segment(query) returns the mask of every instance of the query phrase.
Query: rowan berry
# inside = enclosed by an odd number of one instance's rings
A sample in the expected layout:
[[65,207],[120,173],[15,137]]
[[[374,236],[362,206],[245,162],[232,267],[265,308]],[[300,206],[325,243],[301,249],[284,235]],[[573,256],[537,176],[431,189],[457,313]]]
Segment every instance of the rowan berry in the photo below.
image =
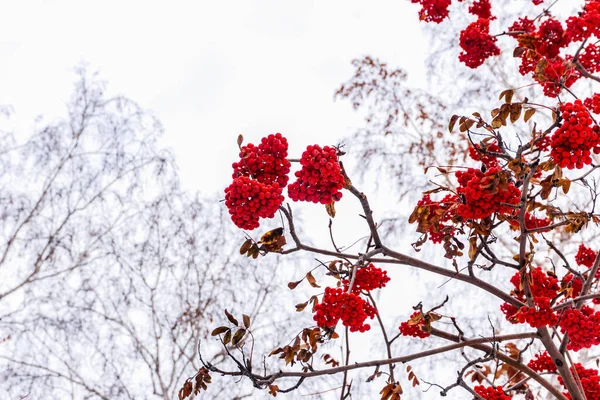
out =
[[489,34],[489,19],[479,18],[478,20],[468,25],[460,34],[460,46],[463,50],[459,56],[459,60],[463,62],[467,67],[475,69],[484,63],[487,58],[500,54],[500,48],[494,43],[498,40]]
[[498,167],[492,167],[484,173],[478,169],[469,168],[467,171],[457,171],[456,175],[459,185],[457,192],[462,200],[457,207],[457,214],[466,219],[479,219],[488,217],[495,213],[510,213],[514,210],[510,205],[517,205],[520,201],[520,191],[509,179],[509,174]]
[[246,176],[264,184],[272,184],[276,182],[282,188],[286,186],[288,182],[291,162],[287,159],[288,151],[288,140],[279,133],[262,138],[261,143],[257,146],[250,144],[244,146],[239,150],[240,161],[232,164],[234,171],[232,178],[236,178],[242,176]]
[[423,7],[419,12],[419,17],[421,21],[439,23],[445,19],[449,15],[448,9],[451,3],[451,0],[410,0],[414,4],[419,4]]
[[486,387],[482,385],[474,386],[474,391],[480,396],[486,400],[509,400],[513,398],[507,395],[503,390],[501,385],[495,388],[491,387]]
[[592,125],[593,121],[587,110],[581,100],[575,100],[575,103],[565,103],[560,107],[563,123],[557,131],[552,135],[551,152],[551,156],[556,164],[562,167],[571,169],[575,168],[580,169],[585,165],[589,165],[592,161],[591,152],[600,153],[600,133],[598,125]]
[[328,204],[341,199],[342,195],[340,191],[345,185],[345,181],[343,177],[337,155],[337,150],[332,147],[326,146],[322,148],[318,145],[311,145],[303,152],[300,162],[302,166],[301,170],[295,173],[297,180],[288,186],[288,193],[290,198],[295,201],[306,201],[315,203]]
[[593,251],[592,249],[588,248],[583,244],[580,244],[578,251],[575,257],[576,263],[581,266],[585,266],[591,268],[597,256],[597,252]]
[[479,17],[480,18],[488,19],[491,20],[496,18],[492,16],[491,9],[491,5],[489,0],[476,0],[468,9],[470,13]]
[[584,102],[585,107],[591,112],[595,114],[600,114],[600,93],[596,93],[591,97],[585,99]]
[[[360,294],[363,291],[369,291],[385,287],[390,278],[387,276],[387,272],[371,264],[367,266],[356,270],[356,275],[352,289],[352,293]],[[349,284],[349,279],[345,279],[343,282],[344,287],[347,288]]]
[[423,213],[422,214],[424,220],[420,221],[426,231],[429,235],[429,239],[434,243],[441,243],[446,237],[454,235],[455,231],[454,226],[445,223],[451,220],[454,214],[453,210],[456,208],[457,196],[449,194],[444,197],[440,202],[431,200],[430,195],[426,194],[417,204],[417,208],[423,208]]
[[399,327],[401,334],[405,336],[409,336],[421,338],[425,338],[430,336],[430,333],[423,330],[425,323],[422,317],[420,310],[411,314],[409,321],[404,322],[403,321]]
[[528,366],[533,370],[537,372],[556,372],[556,365],[552,359],[545,350],[544,352],[536,354],[535,358],[529,361]]
[[271,185],[263,184],[246,176],[242,176],[233,180],[232,184],[225,189],[225,203],[233,221],[239,228],[251,230],[259,227],[259,218],[272,218],[283,201],[282,190],[276,182]]
[[322,302],[314,307],[315,313],[313,317],[319,327],[326,328],[334,328],[341,319],[343,325],[348,327],[351,332],[359,331],[363,332],[370,329],[370,325],[364,323],[367,318],[374,318],[378,311],[369,303],[363,299],[356,293],[347,293],[344,289],[327,287],[323,297]]

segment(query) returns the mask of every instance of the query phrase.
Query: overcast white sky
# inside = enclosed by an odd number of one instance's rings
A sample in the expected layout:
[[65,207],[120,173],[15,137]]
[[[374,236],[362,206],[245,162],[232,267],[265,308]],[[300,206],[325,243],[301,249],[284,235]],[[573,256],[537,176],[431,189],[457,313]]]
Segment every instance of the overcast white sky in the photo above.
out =
[[334,88],[352,75],[351,59],[368,54],[379,57],[409,70],[412,82],[423,82],[422,61],[426,46],[418,33],[417,6],[405,1],[245,1],[222,2],[206,1],[108,1],[96,2],[74,1],[32,1],[4,2],[0,16],[0,105],[13,104],[16,121],[31,127],[32,118],[40,113],[50,117],[61,114],[74,80],[73,67],[84,61],[108,83],[110,92],[123,94],[155,112],[166,128],[164,144],[174,149],[185,186],[206,193],[223,190],[230,175],[230,164],[237,155],[236,138],[240,132],[251,142],[265,135],[279,131],[290,139],[292,152],[298,154],[309,143],[333,144],[359,126],[361,121],[347,102],[333,103]]

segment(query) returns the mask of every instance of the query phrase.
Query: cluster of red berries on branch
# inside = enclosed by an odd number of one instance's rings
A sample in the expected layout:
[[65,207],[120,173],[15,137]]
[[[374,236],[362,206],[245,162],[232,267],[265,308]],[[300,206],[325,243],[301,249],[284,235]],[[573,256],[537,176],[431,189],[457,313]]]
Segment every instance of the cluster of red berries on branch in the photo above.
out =
[[455,206],[457,202],[457,196],[450,194],[446,195],[441,201],[433,201],[429,194],[425,194],[421,200],[417,203],[417,208],[423,208],[422,218],[420,222],[423,233],[428,233],[430,240],[434,243],[441,243],[445,237],[453,236],[455,232],[454,226],[446,223],[450,221],[454,213],[452,210]]
[[571,169],[575,168],[580,169],[585,165],[589,165],[592,161],[591,154],[592,151],[596,154],[600,153],[600,127],[594,123],[586,108],[581,100],[577,100],[573,103],[564,103],[560,108],[563,123],[556,132],[552,135],[551,152],[551,156],[556,164],[562,167]]
[[497,39],[489,33],[489,19],[483,18],[478,18],[478,20],[468,25],[460,34],[460,46],[463,50],[459,55],[459,60],[463,62],[466,66],[474,69],[482,65],[487,58],[500,54],[500,49],[496,44]]
[[[588,267],[586,268],[591,268],[596,258],[598,253],[589,248],[587,248],[584,244],[580,244],[578,251],[575,257],[575,260],[578,265]],[[597,273],[596,278],[600,277]]]
[[482,385],[474,386],[474,391],[480,396],[486,400],[509,400],[513,398],[507,395],[503,390],[501,385],[495,388],[491,387],[486,387]]
[[402,322],[399,328],[401,335],[408,336],[420,338],[425,338],[430,336],[430,333],[424,330],[425,322],[422,315],[421,311],[416,311],[410,315],[409,321]]
[[328,146],[322,148],[318,145],[311,145],[303,152],[300,162],[302,166],[301,170],[295,173],[297,180],[288,186],[288,194],[291,199],[295,201],[304,201],[316,203],[327,204],[340,200],[342,196],[341,189],[345,187],[345,182],[338,159],[337,152],[335,148]]
[[327,287],[325,290],[322,302],[314,307],[315,313],[313,317],[319,327],[333,329],[341,319],[344,326],[347,326],[351,332],[364,332],[370,329],[370,325],[365,323],[367,318],[374,318],[378,311],[369,303],[355,293],[348,293],[344,289]]
[[[529,230],[534,229],[539,229],[544,228],[551,225],[551,220],[547,218],[540,218],[536,217],[527,211],[525,214],[525,228]],[[510,221],[511,228],[515,230],[520,230],[520,224],[518,218],[519,213],[517,209],[513,214],[514,219]],[[538,232],[545,232],[549,231],[549,229],[544,229]]]
[[570,56],[565,59],[558,56],[554,59],[550,60],[543,59],[535,65],[536,72],[531,76],[541,85],[545,96],[553,98],[557,97],[560,93],[563,87],[569,88],[581,77],[580,73],[570,61]]
[[536,354],[535,358],[529,361],[528,366],[533,370],[537,372],[556,372],[557,368],[555,363],[546,351]]
[[501,150],[496,142],[492,142],[487,144],[483,142],[480,144],[476,144],[473,146],[469,146],[469,155],[471,159],[482,162],[487,168],[490,168],[498,166],[498,161],[497,157],[490,153],[494,153],[498,154]]
[[591,112],[595,114],[600,114],[600,93],[595,93],[592,97],[584,99],[584,104],[587,109]]
[[515,316],[518,323],[528,323],[533,328],[540,328],[546,326],[554,326],[558,322],[558,318],[556,314],[552,309],[551,304],[551,300],[547,298],[540,298],[534,303],[536,303],[534,307],[527,307],[523,306]]
[[562,278],[561,283],[561,292],[565,293],[565,298],[574,298],[580,295],[583,285],[582,279],[578,277],[574,279],[574,274],[569,273]]
[[279,207],[284,200],[281,187],[276,182],[271,185],[261,183],[246,176],[242,176],[233,180],[232,184],[225,189],[225,203],[231,215],[232,220],[238,228],[251,230],[259,227],[259,218],[273,218]]
[[[390,280],[386,271],[374,266],[372,263],[367,266],[356,270],[356,274],[352,290],[353,293],[359,294],[364,291],[368,292],[375,289],[379,289],[385,287]],[[350,280],[346,279],[342,281],[344,287],[347,290]]]
[[[569,88],[582,76],[571,55],[560,56],[561,50],[566,49],[572,43],[589,39],[593,36],[600,39],[600,0],[586,0],[583,10],[576,16],[571,16],[563,23],[546,13],[543,17],[534,19],[523,17],[514,22],[507,30],[508,35],[516,39],[518,43],[518,47],[514,54],[522,60],[518,71],[523,75],[531,74],[532,78],[542,86],[545,96],[556,97],[564,87]],[[467,67],[476,68],[482,65],[487,58],[501,54],[501,49],[496,45],[497,39],[490,32],[490,21],[497,19],[492,13],[492,5],[490,0],[475,0],[467,10],[478,19],[467,26],[460,33],[459,44],[462,50],[458,57]],[[421,4],[422,8],[419,13],[420,19],[427,22],[439,23],[448,17],[451,0],[412,0],[412,3]],[[600,72],[600,47],[595,43],[589,43],[579,52],[577,62],[590,73]],[[533,0],[534,5],[542,4],[543,0]]]
[[286,138],[279,133],[268,135],[260,140],[262,141],[257,147],[251,143],[242,147],[239,154],[240,160],[232,165],[234,171],[232,178],[237,178],[241,176],[246,176],[264,184],[270,184],[277,183],[282,188],[286,186],[288,182],[291,162],[287,159],[288,153],[288,143]]
[[570,350],[577,351],[583,348],[589,348],[600,344],[600,312],[596,311],[592,308],[588,306],[584,306],[579,310],[571,308],[563,311],[560,317],[559,324],[561,332],[568,334],[570,341],[567,347]]
[[[595,400],[600,398],[600,377],[598,374],[598,370],[594,369],[585,368],[581,363],[575,363],[574,367],[571,368],[572,373],[578,377],[586,399],[595,399]],[[564,381],[559,375],[558,379],[559,383],[564,386]],[[567,393],[565,395],[569,400],[572,397]]]
[[575,42],[583,41],[583,40],[588,39],[592,36],[600,37],[600,1],[596,0],[586,0],[586,4],[584,5],[583,10],[579,15],[569,17],[566,22],[567,26],[567,31],[570,39]]
[[[500,308],[508,321],[515,324],[527,322],[533,327],[537,328],[548,325],[552,326],[556,325],[558,318],[556,314],[551,307],[551,301],[558,296],[560,289],[557,277],[546,274],[540,267],[530,268],[530,273],[525,275],[524,279],[528,279],[529,287],[534,303],[534,307],[528,307],[524,306],[519,309],[512,305],[507,303],[503,303]],[[525,289],[522,282],[521,273],[517,272],[512,276],[510,281],[515,288],[510,293],[518,300],[525,302]]]
[[592,74],[600,72],[600,46],[592,43],[586,46],[584,50],[580,54],[578,60],[581,65],[587,72]]
[[427,22],[432,22],[439,23],[447,17],[449,13],[448,9],[451,4],[451,0],[410,0],[414,4],[419,4],[423,7],[419,12],[419,16],[420,20]]
[[283,201],[282,189],[287,184],[290,167],[290,163],[287,159],[288,142],[281,134],[277,133],[263,138],[258,146],[251,144],[241,147],[239,155],[240,160],[232,164],[233,170],[233,182],[225,190],[225,203],[233,221],[239,228],[251,230],[259,227],[259,218],[272,218]]
[[480,18],[487,19],[491,20],[496,18],[492,16],[491,9],[491,5],[490,0],[476,0],[469,8],[469,13],[473,14]]
[[587,247],[583,244],[580,244],[578,251],[575,257],[576,263],[581,266],[585,266],[591,268],[596,257],[598,253]]
[[517,206],[520,201],[521,192],[510,180],[510,176],[508,172],[504,171],[499,167],[493,167],[484,172],[478,169],[470,168],[466,171],[457,171],[456,175],[459,185],[457,191],[459,198],[456,214],[465,219],[479,219],[488,217],[495,213],[505,214],[512,213],[514,209],[511,205]]

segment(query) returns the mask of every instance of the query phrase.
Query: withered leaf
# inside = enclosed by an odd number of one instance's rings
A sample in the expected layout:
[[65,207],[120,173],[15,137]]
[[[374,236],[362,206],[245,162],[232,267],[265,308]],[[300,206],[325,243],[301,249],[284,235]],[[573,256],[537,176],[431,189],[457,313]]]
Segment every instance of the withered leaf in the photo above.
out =
[[527,49],[523,47],[516,47],[513,52],[513,57],[518,58],[522,56],[525,52]]
[[299,312],[303,311],[305,309],[309,302],[307,301],[303,303],[296,304],[296,311]]
[[233,324],[237,326],[239,325],[239,322],[234,318],[232,314],[229,313],[227,309],[225,309],[224,312],[228,320]]
[[537,111],[533,108],[530,108],[526,110],[524,116],[524,121],[527,122],[536,112]]
[[178,396],[179,394],[179,399],[182,400],[190,396],[192,392],[193,388],[193,385],[191,381],[187,381],[180,390]]
[[252,245],[253,242],[252,239],[247,239],[242,245],[240,248],[240,254],[244,254],[248,252],[248,251]]
[[216,328],[212,331],[211,336],[216,336],[230,330],[231,329],[225,326],[221,326]]
[[289,282],[287,286],[288,286],[289,289],[293,290],[303,281],[301,280],[293,282]]
[[469,250],[468,255],[470,260],[473,260],[475,257],[477,253],[477,237],[475,236],[473,236],[469,238]]
[[276,398],[277,395],[278,390],[279,392],[279,387],[276,385],[269,385],[269,394]]
[[236,345],[240,342],[246,333],[246,329],[242,328],[239,328],[233,336],[231,343],[235,346]]
[[503,96],[505,100],[506,105],[507,104],[509,104],[513,101],[512,100],[514,94],[514,90],[510,89],[506,90],[504,90],[499,96],[499,100],[502,100]]
[[448,128],[451,134],[454,128],[454,124],[455,125],[459,117],[458,115],[453,115],[450,120]]
[[511,105],[510,110],[510,119],[512,123],[515,123],[520,117],[522,110],[522,104],[518,103],[516,103]]
[[306,274],[306,278],[308,282],[309,282],[312,287],[316,288],[320,288],[320,287],[317,283],[315,278],[314,277],[311,272],[309,272]]
[[244,138],[242,134],[239,134],[237,140],[238,147],[240,147],[240,149],[243,142]]
[[223,338],[223,342],[226,346],[231,340],[231,335],[232,337],[231,330],[228,330],[225,334]]
[[330,203],[325,205],[325,210],[326,208],[327,213],[330,217],[334,218],[336,214],[335,205],[335,201],[333,201]]
[[251,320],[249,316],[245,314],[243,314],[243,323],[246,329],[250,328]]

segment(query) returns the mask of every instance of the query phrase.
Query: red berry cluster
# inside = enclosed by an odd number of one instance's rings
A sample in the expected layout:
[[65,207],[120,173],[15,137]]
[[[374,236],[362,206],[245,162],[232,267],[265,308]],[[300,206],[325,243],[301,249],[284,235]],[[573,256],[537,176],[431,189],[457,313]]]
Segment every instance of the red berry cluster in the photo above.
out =
[[[525,215],[525,225],[526,229],[532,229],[543,228],[549,226],[551,223],[550,219],[546,218],[538,218],[527,212]],[[547,230],[545,230],[541,232],[545,232]]]
[[[522,323],[527,322],[533,327],[538,327],[548,325],[555,325],[557,321],[556,315],[550,306],[553,299],[557,297],[560,290],[558,283],[558,279],[545,273],[540,267],[531,268],[529,275],[524,278],[528,280],[530,290],[536,307],[522,307],[519,309],[507,303],[502,304],[500,308],[509,322],[514,323]],[[521,281],[521,275],[518,271],[512,277],[510,281],[513,285],[514,289],[511,293],[515,298],[523,302],[525,301],[525,291]]]
[[500,54],[500,49],[496,44],[497,39],[489,34],[489,19],[479,18],[478,20],[468,25],[460,34],[460,47],[464,50],[459,55],[459,60],[463,62],[467,67],[476,68],[483,64],[486,59],[492,56]]
[[554,58],[556,59],[550,60],[543,59],[533,65],[533,70],[537,71],[533,75],[533,77],[537,82],[541,84],[544,94],[548,97],[557,97],[560,93],[563,87],[570,88],[581,76],[580,72],[578,71],[570,61],[570,57],[566,59],[559,57]]
[[583,244],[580,244],[578,251],[575,257],[576,263],[581,266],[585,266],[591,268],[597,256],[597,252],[593,251],[592,249],[588,248]]
[[588,73],[595,73],[600,72],[600,45],[589,43],[580,54],[578,59],[580,63],[585,69]]
[[[585,368],[581,363],[576,363],[574,366],[574,372],[572,367],[571,370],[572,372],[577,375],[581,383],[584,393],[586,399],[596,399],[600,398],[600,377],[598,374],[598,370]],[[559,383],[564,386],[564,381],[559,375],[558,379]],[[565,392],[565,396],[569,399],[571,399],[571,396]]]
[[570,39],[566,35],[561,23],[557,19],[549,18],[540,24],[538,31],[535,36],[535,49],[539,55],[548,59],[553,59],[558,56],[561,48],[566,46],[570,43]]
[[469,12],[474,15],[478,16],[480,18],[487,19],[491,20],[496,18],[492,16],[491,9],[491,5],[489,0],[476,0],[469,8]]
[[595,312],[591,307],[585,306],[580,310],[574,309],[573,308],[564,310],[560,318],[559,325],[562,332],[569,335],[570,341],[567,347],[569,350],[578,351],[583,348],[589,348],[600,344],[600,312]]
[[[535,229],[543,228],[549,226],[551,223],[550,219],[546,218],[538,218],[534,216],[530,213],[526,211],[525,218],[525,228],[530,230]],[[520,230],[520,225],[518,219],[518,210],[513,213],[514,219],[510,221],[511,228],[515,230]],[[549,230],[543,230],[539,232],[546,232]]]
[[336,148],[326,146],[322,148],[318,145],[311,145],[303,152],[300,162],[302,166],[301,170],[295,173],[297,180],[288,186],[288,193],[290,198],[295,201],[304,201],[316,203],[327,204],[340,200],[342,196],[340,189],[344,188],[345,183],[338,160]]
[[595,93],[592,97],[584,99],[584,104],[587,109],[591,112],[595,114],[600,114],[600,93]]
[[515,316],[517,322],[522,323],[527,322],[532,327],[536,329],[545,326],[554,326],[558,322],[558,318],[552,308],[550,299],[541,297],[537,300],[535,307],[527,307],[523,306]]
[[[354,293],[359,294],[363,291],[369,291],[385,287],[390,280],[386,273],[388,272],[376,267],[372,264],[367,265],[369,266],[357,269],[352,291]],[[349,284],[349,280],[343,280],[343,284],[346,289]]]
[[520,190],[510,181],[507,173],[503,171],[498,167],[494,167],[487,170],[485,173],[477,169],[470,168],[466,171],[459,171],[455,173],[460,186],[456,189],[463,202],[457,206],[457,214],[466,219],[476,219],[485,218],[495,213],[511,213],[514,209],[507,205],[511,204],[516,205],[520,202]]
[[454,235],[455,231],[454,226],[444,224],[452,219],[452,210],[457,202],[457,198],[455,195],[447,194],[442,200],[438,202],[431,200],[430,195],[426,194],[417,204],[417,207],[427,207],[427,219],[425,223],[430,240],[434,243],[441,243],[445,237]]
[[541,23],[537,30],[533,20],[525,17],[518,20],[508,29],[517,40],[519,45],[522,50],[519,56],[521,60],[519,71],[523,76],[532,72],[532,76],[542,87],[545,95],[549,97],[556,97],[564,87],[570,87],[582,76],[571,62],[571,57],[564,59],[559,56],[560,50],[568,46],[571,41],[571,37],[558,20],[550,18]]
[[552,359],[547,352],[537,353],[534,359],[530,360],[527,365],[533,370],[537,372],[554,372],[557,370],[556,365]]
[[290,163],[287,159],[288,152],[288,140],[279,133],[263,137],[258,147],[250,143],[242,147],[239,154],[241,160],[232,164],[234,170],[233,179],[243,176],[247,176],[263,184],[272,184],[276,182],[282,188],[286,186],[288,181],[288,175],[290,171]]
[[238,228],[251,230],[259,227],[259,218],[272,218],[283,201],[282,190],[278,183],[274,183],[271,185],[261,183],[246,176],[242,176],[233,180],[232,184],[225,189],[225,203],[231,216],[232,220]]
[[419,4],[423,7],[419,12],[419,17],[421,21],[439,23],[445,19],[449,15],[448,9],[451,3],[451,0],[410,0],[414,4]]
[[480,161],[488,168],[494,167],[498,166],[498,162],[497,158],[493,155],[485,153],[500,153],[500,149],[497,143],[493,142],[486,144],[482,142],[481,144],[476,144],[473,146],[469,146],[469,155],[472,159],[476,161]]
[[355,293],[347,293],[341,288],[336,288],[326,287],[322,302],[314,307],[315,311],[314,319],[319,327],[326,328],[334,328],[341,319],[343,325],[349,327],[350,331],[354,332],[358,331],[363,332],[370,329],[370,325],[364,323],[367,318],[374,318],[378,311],[370,304]]
[[588,0],[584,6],[583,11],[577,16],[569,17],[566,22],[568,35],[572,41],[582,41],[589,38],[593,35],[600,38],[600,1],[596,0]]
[[401,334],[405,336],[410,336],[420,338],[425,338],[430,336],[430,333],[423,330],[424,325],[424,321],[422,318],[416,323],[411,323],[411,320],[414,320],[416,317],[421,315],[420,310],[411,314],[409,321],[404,322],[403,321],[399,327]]
[[491,387],[486,387],[482,385],[474,386],[474,391],[480,396],[486,400],[509,400],[513,398],[507,395],[503,390],[501,385],[495,388]]
[[592,162],[591,155],[592,149],[596,154],[600,153],[600,128],[594,124],[592,119],[581,100],[577,100],[573,103],[564,103],[561,108],[563,123],[560,128],[556,131],[552,137],[552,145],[551,155],[555,163],[562,167],[571,169],[575,168],[580,169]]
[[574,275],[570,273],[562,277],[561,284],[561,292],[564,292],[566,298],[574,298],[578,296],[581,292],[583,285],[582,280],[578,277],[574,279]]

